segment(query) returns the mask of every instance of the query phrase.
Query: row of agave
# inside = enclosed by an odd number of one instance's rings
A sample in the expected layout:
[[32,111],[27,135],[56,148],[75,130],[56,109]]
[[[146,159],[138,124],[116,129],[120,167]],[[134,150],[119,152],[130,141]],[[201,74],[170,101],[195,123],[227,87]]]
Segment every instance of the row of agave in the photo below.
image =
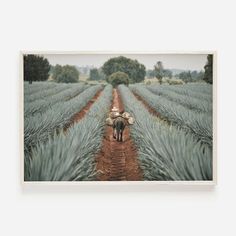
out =
[[212,126],[213,126],[212,115],[211,113],[198,113],[183,106],[175,102],[173,102],[162,96],[159,96],[154,94],[144,87],[139,85],[131,86],[132,91],[143,98],[148,104],[148,105],[161,114],[162,117],[166,119],[173,124],[181,128],[187,132],[194,134],[197,139],[204,143],[206,143],[210,146],[212,146],[213,135],[213,131]]
[[[193,85],[188,84],[182,85],[171,86],[167,85],[162,85],[162,87],[169,91],[172,91],[179,94],[184,95],[188,97],[191,97],[207,101],[208,102],[212,102],[212,87],[210,84],[211,88],[206,85],[202,85],[200,86],[195,83],[196,84],[194,88]],[[200,89],[204,87],[205,86],[208,88],[206,89]]]
[[71,117],[76,113],[80,111],[95,95],[98,91],[102,89],[102,85],[97,85],[89,88],[77,96],[70,100],[58,103],[54,105],[47,110],[43,113],[38,113],[37,115],[29,117],[24,119],[24,148],[25,160],[26,165],[30,157],[31,153],[31,149],[39,143],[43,143],[47,141],[50,136],[56,131],[54,130],[59,130],[66,126],[70,121]]
[[26,119],[26,117],[34,115],[38,113],[42,113],[46,111],[46,110],[54,105],[59,102],[68,100],[76,96],[87,88],[87,86],[83,84],[78,84],[74,85],[75,84],[68,86],[56,86],[53,90],[52,92],[50,88],[50,90],[53,95],[49,96],[49,93],[41,98],[42,99],[37,99],[32,102],[26,102],[24,106],[24,116]]
[[28,95],[24,97],[24,102],[25,104],[33,102],[39,99],[45,98],[50,96],[54,94],[64,90],[72,86],[69,84],[65,84],[53,83],[54,86],[52,87],[42,89],[39,91],[32,94]]
[[49,89],[55,87],[55,83],[51,82],[40,81],[38,82],[34,82],[31,84],[27,83],[29,82],[24,82],[24,94],[28,96],[32,94],[38,93],[39,92],[45,89]]
[[203,93],[207,94],[211,96],[213,91],[212,88],[213,88],[212,85],[204,83],[189,83],[183,86],[186,88],[186,89],[194,91],[194,92]]
[[212,150],[209,146],[197,141],[195,137],[191,133],[187,133],[182,130],[174,126],[170,126],[150,114],[140,101],[137,100],[133,94],[127,87],[120,85],[119,90],[126,110],[134,116],[136,120],[135,124],[131,126],[131,135],[135,143],[138,150],[138,157],[141,169],[142,168],[144,180],[212,180]]
[[192,110],[199,112],[212,112],[212,101],[209,100],[209,101],[203,99],[197,98],[192,97],[190,94],[180,94],[170,90],[169,91],[167,86],[167,88],[162,86],[147,86],[148,89],[153,93],[157,95],[163,96],[170,100],[182,105]]
[[26,167],[26,173],[25,180],[32,181],[67,181],[90,180],[96,180],[96,168],[95,157],[97,150],[99,150],[101,145],[105,124],[105,116],[106,116],[110,106],[112,97],[112,88],[109,84],[103,91],[96,102],[92,106],[84,118],[67,130],[66,136],[63,131],[58,134],[55,133],[54,136],[49,138],[48,142],[44,143],[39,143],[32,151],[32,155],[30,161]]

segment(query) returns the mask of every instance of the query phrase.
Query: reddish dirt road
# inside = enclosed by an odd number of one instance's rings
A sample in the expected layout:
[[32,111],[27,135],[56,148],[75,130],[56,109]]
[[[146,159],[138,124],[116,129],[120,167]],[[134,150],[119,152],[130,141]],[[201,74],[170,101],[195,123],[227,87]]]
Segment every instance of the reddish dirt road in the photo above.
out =
[[[142,175],[141,170],[138,164],[137,157],[137,152],[135,147],[130,137],[129,127],[127,125],[123,134],[123,142],[117,142],[113,137],[113,131],[112,127],[107,126],[105,132],[101,150],[98,154],[96,158],[97,164],[97,169],[99,173],[98,180],[105,181],[109,180],[112,181],[120,181],[124,180],[133,181],[138,181],[142,180]],[[115,88],[113,91],[113,100],[112,107],[115,106],[119,109],[119,111],[123,110],[123,105],[120,96]]]
[[169,125],[172,123],[169,120],[161,116],[161,114],[152,108],[142,97],[137,94],[133,92],[134,96],[138,99],[136,100],[139,100],[149,112],[152,115],[157,117],[163,121],[167,122],[165,123]]
[[155,116],[160,117],[160,113],[159,113],[149,106],[148,103],[137,94],[133,92],[134,95],[137,99],[138,101],[139,99],[140,103],[141,101],[144,106],[149,112],[150,113]]

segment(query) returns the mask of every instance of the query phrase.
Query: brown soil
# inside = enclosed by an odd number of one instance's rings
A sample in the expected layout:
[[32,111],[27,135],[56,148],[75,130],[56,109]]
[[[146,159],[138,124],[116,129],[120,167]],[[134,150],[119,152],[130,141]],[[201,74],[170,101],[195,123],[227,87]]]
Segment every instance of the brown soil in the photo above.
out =
[[[117,142],[113,137],[113,131],[112,127],[107,126],[105,132],[101,150],[98,154],[96,158],[97,164],[97,168],[99,175],[98,180],[105,181],[119,181],[123,180],[134,181],[138,181],[142,180],[142,175],[141,170],[138,164],[137,157],[137,151],[133,142],[130,136],[130,131],[128,126],[126,126],[123,135],[123,142]],[[112,107],[115,106],[119,109],[119,111],[123,110],[123,105],[120,96],[115,88],[113,91],[113,100]]]
[[160,113],[156,111],[152,108],[149,106],[149,105],[142,97],[137,94],[133,92],[134,95],[137,99],[138,100],[141,102],[142,102],[142,103],[149,112],[150,113],[155,116],[160,117]]
[[100,95],[102,91],[101,89],[100,91],[98,91],[95,95],[87,104],[81,111],[72,116],[69,123],[64,127],[64,128],[65,133],[73,124],[81,120],[86,114],[89,110],[90,108]]
[[158,112],[151,107],[142,97],[137,94],[133,92],[134,96],[138,99],[136,100],[139,100],[149,112],[151,114],[154,116],[158,117],[161,120],[167,124],[170,125],[171,123],[168,119],[164,117]]

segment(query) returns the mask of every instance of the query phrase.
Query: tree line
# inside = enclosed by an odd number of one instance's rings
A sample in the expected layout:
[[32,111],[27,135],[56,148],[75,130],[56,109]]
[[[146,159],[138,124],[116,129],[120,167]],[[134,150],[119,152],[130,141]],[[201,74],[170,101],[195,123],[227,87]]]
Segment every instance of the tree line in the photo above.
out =
[[[121,83],[127,84],[134,83],[138,83],[144,81],[145,77],[149,78],[156,77],[159,81],[161,85],[164,77],[166,77],[170,79],[174,76],[173,75],[172,71],[164,68],[163,64],[160,60],[155,64],[153,70],[146,70],[145,66],[137,61],[123,56],[121,56],[112,58],[105,62],[101,68],[95,68],[90,70],[89,80],[105,80],[115,86]],[[30,83],[34,81],[43,81],[48,80],[50,75],[53,80],[57,82],[70,83],[74,83],[79,81],[79,72],[75,66],[70,65],[60,66],[62,65],[51,66],[46,58],[42,56],[29,54],[31,55],[24,55],[24,80]],[[185,71],[178,74],[177,77],[182,80],[186,82],[191,82],[199,80],[204,80],[208,83],[213,84],[213,55],[209,54],[207,57],[207,61],[204,67],[204,71]]]
[[163,63],[160,61],[158,61],[154,67],[154,69],[152,70],[147,70],[146,75],[146,77],[151,79],[153,78],[157,78],[160,84],[162,84],[163,77],[164,78],[172,79],[174,77],[183,81],[187,83],[190,82],[194,82],[204,80],[205,75],[204,71],[195,71],[197,70],[191,71],[183,71],[177,74],[173,75],[173,73],[172,71],[168,69],[164,69]]
[[59,65],[54,66],[50,65],[47,59],[43,57],[44,56],[29,54],[31,55],[25,55],[23,56],[24,76],[24,81],[28,81],[31,85],[33,81],[44,81],[48,80],[50,76],[51,76],[53,80],[59,83],[74,83],[79,81],[79,72],[76,68],[75,66],[67,65],[63,66]]
[[75,66],[68,65],[62,66],[57,64],[56,66],[52,66],[51,71],[52,79],[57,82],[60,83],[75,83],[79,81],[79,72]]

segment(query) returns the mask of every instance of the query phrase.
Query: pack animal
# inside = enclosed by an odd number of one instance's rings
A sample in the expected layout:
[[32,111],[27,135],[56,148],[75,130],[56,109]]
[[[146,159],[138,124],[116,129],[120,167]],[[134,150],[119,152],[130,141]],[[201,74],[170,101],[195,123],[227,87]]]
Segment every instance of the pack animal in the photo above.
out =
[[122,142],[123,140],[123,132],[127,123],[125,119],[122,117],[120,116],[116,118],[113,123],[113,138],[117,139],[118,142]]

